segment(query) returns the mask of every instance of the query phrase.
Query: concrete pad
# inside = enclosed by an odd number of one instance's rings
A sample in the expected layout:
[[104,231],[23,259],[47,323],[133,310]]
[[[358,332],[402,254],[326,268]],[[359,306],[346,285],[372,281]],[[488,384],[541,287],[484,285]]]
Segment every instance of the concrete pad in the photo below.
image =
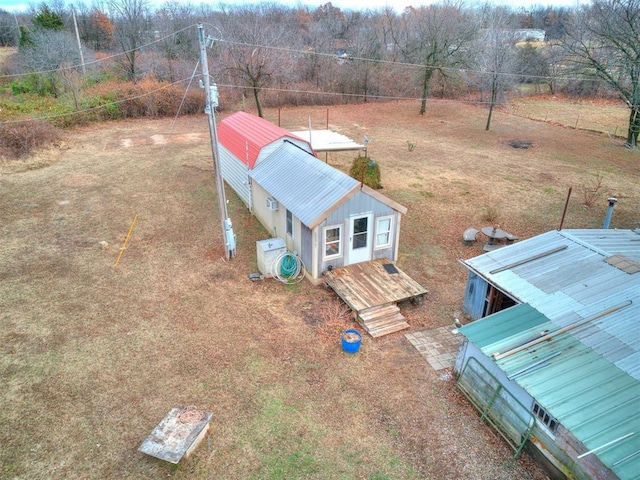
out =
[[435,370],[440,370],[453,367],[461,341],[461,335],[452,333],[454,326],[447,326],[434,329],[410,333],[406,333],[405,337],[418,351]]

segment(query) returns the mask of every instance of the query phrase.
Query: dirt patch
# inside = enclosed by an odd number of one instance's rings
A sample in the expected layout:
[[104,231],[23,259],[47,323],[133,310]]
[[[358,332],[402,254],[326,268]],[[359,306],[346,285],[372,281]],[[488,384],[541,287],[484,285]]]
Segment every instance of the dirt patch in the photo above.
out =
[[[205,117],[114,123],[68,133],[67,148],[38,153],[48,167],[28,170],[0,167],[0,280],[0,325],[5,343],[0,351],[2,422],[0,433],[0,476],[20,478],[304,478],[415,478],[545,479],[525,455],[512,463],[510,451],[455,389],[453,378],[434,371],[400,333],[376,339],[364,336],[357,356],[342,353],[339,334],[354,323],[346,312],[335,309],[333,293],[303,282],[291,286],[273,280],[251,281],[248,274],[257,271],[255,242],[269,236],[229,190],[228,207],[238,239],[238,257],[224,261]],[[482,254],[482,242],[466,246],[461,236],[466,227],[497,224],[524,239],[558,226],[568,187],[588,184],[595,171],[604,177],[593,208],[585,208],[576,195],[570,201],[565,228],[601,227],[608,195],[619,198],[611,226],[621,228],[639,227],[638,155],[607,138],[496,112],[490,132],[484,132],[486,111],[451,102],[430,100],[426,116],[419,116],[417,102],[353,105],[329,108],[330,127],[357,140],[369,136],[368,154],[381,165],[383,193],[409,208],[402,224],[399,266],[430,291],[422,305],[402,305],[412,331],[451,325],[460,310],[467,273],[456,260]],[[175,468],[136,453],[136,448],[174,405],[192,405],[215,414],[209,447],[201,446],[187,463]],[[291,130],[306,129],[310,115],[314,124],[325,125],[326,107],[267,111],[267,118]],[[326,161],[348,172],[353,155],[331,154]],[[135,213],[139,217],[118,268],[113,267]],[[509,139],[530,139],[535,149],[515,149],[505,145]]]

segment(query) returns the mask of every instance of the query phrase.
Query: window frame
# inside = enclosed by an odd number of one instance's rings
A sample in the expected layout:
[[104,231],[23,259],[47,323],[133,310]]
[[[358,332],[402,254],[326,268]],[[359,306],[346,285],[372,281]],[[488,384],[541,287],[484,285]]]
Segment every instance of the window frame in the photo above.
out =
[[[393,243],[393,227],[394,223],[392,215],[387,215],[376,218],[375,228],[376,227],[374,238],[374,249],[379,249],[390,248]],[[389,226],[388,230],[380,232],[380,222],[384,220],[389,220]],[[381,234],[388,234],[388,242],[383,244],[379,243],[378,236]]]
[[538,423],[546,428],[551,434],[556,435],[559,425],[559,421],[554,417],[543,407],[539,403],[534,400],[531,410],[532,414],[536,421]]
[[[323,227],[322,232],[322,255],[323,261],[339,258],[343,257],[343,250],[342,246],[343,240],[343,225],[337,224]],[[337,242],[338,246],[338,253],[331,255],[327,255],[327,237],[326,235],[329,230],[335,230],[338,229],[338,238]],[[335,242],[328,242],[330,243],[336,243]]]
[[293,213],[288,209],[286,209],[285,220],[285,229],[286,233],[289,237],[293,239],[295,238],[294,233],[295,232],[294,217]]

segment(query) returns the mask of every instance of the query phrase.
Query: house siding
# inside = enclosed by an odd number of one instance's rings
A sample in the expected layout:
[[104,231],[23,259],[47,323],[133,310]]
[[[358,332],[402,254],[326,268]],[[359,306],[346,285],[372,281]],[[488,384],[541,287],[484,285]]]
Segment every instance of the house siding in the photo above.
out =
[[252,210],[251,183],[248,166],[235,157],[232,153],[220,144],[218,149],[219,153],[222,177],[226,182],[238,195],[245,204],[249,210]]
[[[343,253],[342,262],[344,262],[344,256],[348,246],[349,218],[355,215],[373,214],[371,239],[372,259],[386,258],[392,261],[397,261],[396,255],[399,238],[400,213],[380,201],[361,192],[359,192],[352,198],[334,210],[327,218],[323,225],[343,225]],[[392,218],[392,239],[391,244],[387,247],[379,248],[375,249],[375,241],[377,218],[391,216]],[[321,271],[326,271],[329,266],[335,267],[339,266],[335,259],[330,261],[323,262],[320,257],[319,267]],[[320,239],[320,245],[322,245],[322,239]]]
[[313,266],[313,231],[306,226],[301,223],[301,233],[300,237],[301,245],[301,258],[304,265],[306,269],[311,270],[310,274],[314,277]]

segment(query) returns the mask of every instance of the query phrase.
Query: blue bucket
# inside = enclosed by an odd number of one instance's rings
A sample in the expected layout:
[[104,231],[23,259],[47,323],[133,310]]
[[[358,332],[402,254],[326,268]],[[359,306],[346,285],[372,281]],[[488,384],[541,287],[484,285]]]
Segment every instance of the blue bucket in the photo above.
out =
[[357,353],[360,348],[362,340],[362,335],[356,330],[352,329],[348,329],[341,335],[341,341],[343,350],[347,353]]

